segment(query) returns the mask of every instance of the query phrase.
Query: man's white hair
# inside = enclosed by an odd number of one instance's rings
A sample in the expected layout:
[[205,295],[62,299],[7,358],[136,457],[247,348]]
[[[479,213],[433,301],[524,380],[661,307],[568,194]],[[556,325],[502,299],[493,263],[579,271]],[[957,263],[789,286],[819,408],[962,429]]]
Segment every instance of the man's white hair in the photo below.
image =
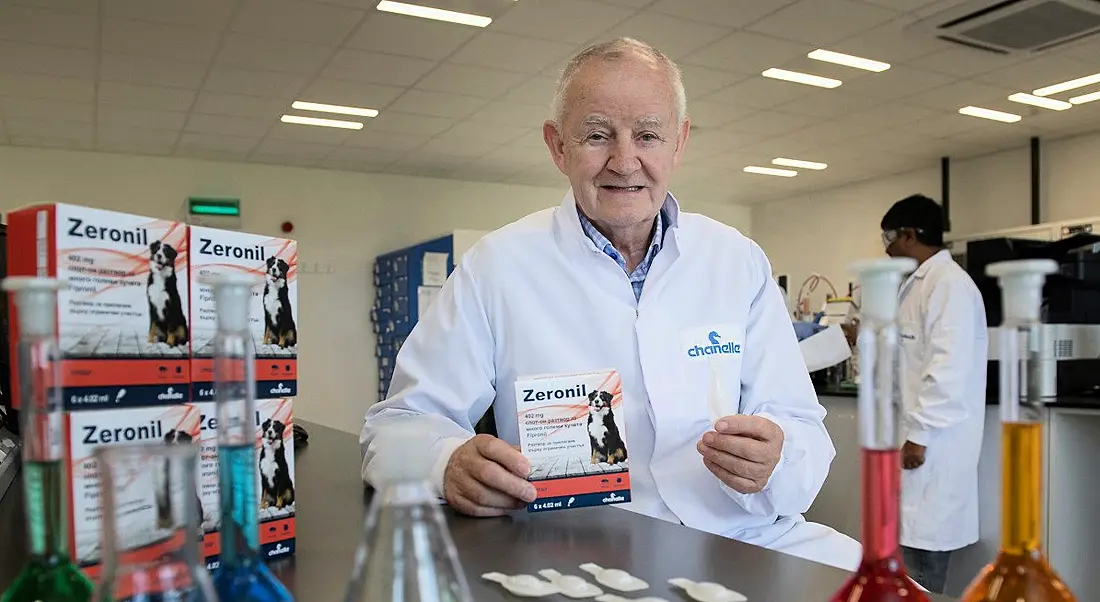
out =
[[613,40],[592,45],[572,57],[563,70],[558,80],[552,106],[552,121],[560,126],[564,117],[566,93],[574,75],[584,65],[592,60],[613,61],[620,60],[631,54],[639,55],[656,61],[667,73],[675,95],[677,126],[687,117],[687,101],[681,73],[678,65],[661,52],[646,43],[627,37],[621,37]]

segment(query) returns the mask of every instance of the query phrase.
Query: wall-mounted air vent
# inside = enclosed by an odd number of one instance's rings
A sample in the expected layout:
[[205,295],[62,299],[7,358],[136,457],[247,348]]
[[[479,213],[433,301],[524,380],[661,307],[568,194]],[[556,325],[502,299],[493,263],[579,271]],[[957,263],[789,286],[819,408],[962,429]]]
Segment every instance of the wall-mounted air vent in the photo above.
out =
[[1034,54],[1100,33],[1100,0],[969,0],[920,21],[913,27],[948,42],[1003,55]]

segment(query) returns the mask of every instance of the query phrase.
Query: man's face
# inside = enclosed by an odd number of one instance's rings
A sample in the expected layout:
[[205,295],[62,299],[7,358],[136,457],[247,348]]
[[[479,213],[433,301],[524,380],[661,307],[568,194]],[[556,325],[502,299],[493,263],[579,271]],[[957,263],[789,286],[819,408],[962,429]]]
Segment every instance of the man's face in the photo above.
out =
[[586,216],[598,224],[611,229],[621,229],[650,223],[659,211],[667,195],[669,178],[680,163],[688,136],[689,122],[677,123],[674,90],[667,73],[654,61],[639,55],[612,61],[593,60],[577,70],[567,90],[560,131],[551,123],[544,125],[544,138],[560,171],[568,177],[578,204]]
[[887,255],[893,258],[902,257],[912,257],[912,244],[915,240],[912,231],[908,229],[903,228],[886,230],[882,233],[882,239],[885,247],[885,251]]

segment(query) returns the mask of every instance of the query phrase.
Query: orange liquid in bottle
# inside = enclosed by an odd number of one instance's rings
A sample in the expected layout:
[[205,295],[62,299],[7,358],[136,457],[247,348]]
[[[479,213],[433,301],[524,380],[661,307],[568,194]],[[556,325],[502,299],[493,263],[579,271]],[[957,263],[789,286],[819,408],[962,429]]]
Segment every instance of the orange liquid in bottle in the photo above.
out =
[[1040,423],[1018,422],[1004,422],[1002,426],[1002,544],[998,555],[992,564],[985,567],[963,595],[962,602],[1077,602],[1075,598],[1049,564],[1041,548],[1042,427]]

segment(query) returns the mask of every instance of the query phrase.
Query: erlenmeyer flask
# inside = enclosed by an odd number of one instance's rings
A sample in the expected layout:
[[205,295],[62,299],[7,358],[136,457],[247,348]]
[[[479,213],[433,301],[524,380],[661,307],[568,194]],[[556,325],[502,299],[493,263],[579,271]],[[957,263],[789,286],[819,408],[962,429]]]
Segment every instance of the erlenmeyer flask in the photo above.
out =
[[[372,500],[364,525],[362,539],[356,553],[345,602],[473,602],[466,579],[444,517],[429,485],[430,463],[417,460],[424,454],[414,454],[411,443],[417,439],[417,430],[411,420],[396,420],[380,429],[372,445],[385,452],[378,455],[372,465],[373,479],[378,488]],[[409,453],[402,452],[407,445]]]
[[197,445],[125,445],[99,448],[93,453],[102,485],[104,562],[103,571],[94,599],[98,602],[156,602],[169,600],[183,602],[217,602],[211,581],[199,556],[200,535],[196,481]]

